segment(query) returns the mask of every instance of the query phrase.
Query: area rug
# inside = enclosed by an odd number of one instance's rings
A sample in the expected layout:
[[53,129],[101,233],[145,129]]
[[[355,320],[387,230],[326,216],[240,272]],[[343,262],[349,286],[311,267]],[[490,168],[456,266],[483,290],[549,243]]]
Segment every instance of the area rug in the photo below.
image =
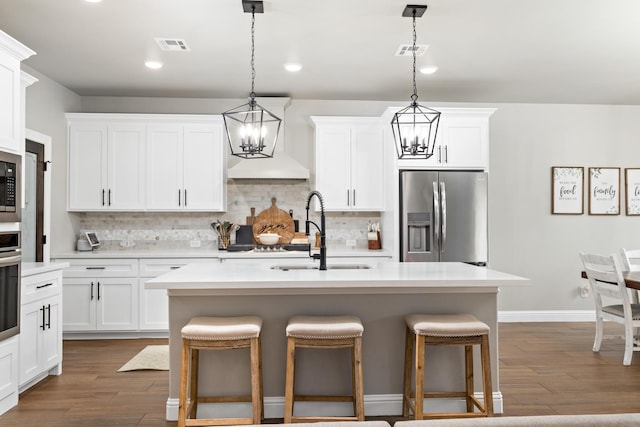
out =
[[138,370],[169,370],[169,345],[148,345],[118,370],[118,372]]

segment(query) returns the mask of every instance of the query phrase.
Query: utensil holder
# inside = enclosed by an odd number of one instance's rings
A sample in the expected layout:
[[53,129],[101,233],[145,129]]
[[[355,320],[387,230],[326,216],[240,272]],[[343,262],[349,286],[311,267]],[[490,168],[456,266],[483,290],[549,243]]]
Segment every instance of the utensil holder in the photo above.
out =
[[230,236],[228,235],[221,235],[220,237],[219,244],[219,248],[222,249],[227,249],[230,243]]

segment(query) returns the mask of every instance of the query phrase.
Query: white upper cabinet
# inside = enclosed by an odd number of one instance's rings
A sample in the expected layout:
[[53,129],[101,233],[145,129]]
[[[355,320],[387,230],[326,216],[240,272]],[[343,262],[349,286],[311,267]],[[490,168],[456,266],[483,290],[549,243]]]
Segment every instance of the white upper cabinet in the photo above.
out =
[[224,175],[224,164],[225,148],[223,144],[223,133],[222,122],[208,125],[199,124],[175,125],[153,125],[148,127],[147,160],[147,192],[148,198],[147,209],[154,210],[224,211],[226,207],[226,195]]
[[74,211],[111,210],[124,211],[156,210],[163,211],[185,210],[196,211],[224,211],[226,207],[225,152],[222,120],[220,116],[115,114],[66,114],[69,122],[68,209]]
[[182,206],[182,179],[183,161],[182,157],[183,135],[181,125],[151,125],[148,131],[147,169],[147,203],[149,209],[174,209]]
[[437,133],[436,143],[433,156],[428,159],[404,159],[398,160],[398,167],[402,169],[416,168],[421,169],[427,168],[432,169],[468,169],[489,170],[489,118],[496,109],[484,108],[433,108],[442,113]]
[[85,122],[72,117],[69,122],[68,205],[69,210],[78,211],[109,210],[144,210],[144,183],[145,129],[144,125],[120,123]]
[[384,209],[384,128],[379,118],[359,117],[312,117],[316,130],[315,146],[316,176],[315,188],[323,195],[325,209],[329,211],[380,211]]
[[21,154],[24,150],[24,141],[22,137],[22,104],[21,100],[22,94],[20,62],[36,53],[1,31],[0,32],[0,150]]

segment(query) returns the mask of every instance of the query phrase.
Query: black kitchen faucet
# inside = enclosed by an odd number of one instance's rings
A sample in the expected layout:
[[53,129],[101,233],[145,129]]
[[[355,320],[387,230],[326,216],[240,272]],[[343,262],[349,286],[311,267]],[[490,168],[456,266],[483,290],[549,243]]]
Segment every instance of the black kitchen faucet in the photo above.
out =
[[[309,255],[311,258],[320,260],[320,265],[319,270],[327,270],[326,259],[326,250],[325,227],[325,216],[323,198],[319,191],[315,191],[310,192],[307,198],[306,207],[305,236],[309,236],[310,232],[310,224],[313,224],[320,232],[320,254],[311,254],[311,246],[309,246]],[[320,227],[314,222],[309,220],[309,212],[310,202],[314,195],[317,197],[320,203],[321,215]]]

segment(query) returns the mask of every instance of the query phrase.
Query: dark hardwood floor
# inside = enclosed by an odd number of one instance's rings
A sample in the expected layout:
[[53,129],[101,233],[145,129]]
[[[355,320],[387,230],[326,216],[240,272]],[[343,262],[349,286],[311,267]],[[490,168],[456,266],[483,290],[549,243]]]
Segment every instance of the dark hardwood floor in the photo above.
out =
[[[593,323],[500,323],[500,386],[504,401],[504,415],[573,414],[640,412],[640,354],[635,354],[631,366],[622,366],[623,339],[605,341],[599,354],[591,352],[594,330]],[[168,371],[139,371],[124,373],[116,372],[118,368],[148,344],[161,344],[166,340],[107,340],[101,341],[64,341],[63,376],[49,377],[21,395],[19,405],[0,417],[0,426],[35,426],[39,427],[76,426],[176,426],[177,422],[165,422],[165,405],[168,394]],[[616,325],[607,325],[608,333],[617,333],[622,330]],[[394,422],[399,417],[375,417]],[[281,422],[277,419],[266,422]]]

